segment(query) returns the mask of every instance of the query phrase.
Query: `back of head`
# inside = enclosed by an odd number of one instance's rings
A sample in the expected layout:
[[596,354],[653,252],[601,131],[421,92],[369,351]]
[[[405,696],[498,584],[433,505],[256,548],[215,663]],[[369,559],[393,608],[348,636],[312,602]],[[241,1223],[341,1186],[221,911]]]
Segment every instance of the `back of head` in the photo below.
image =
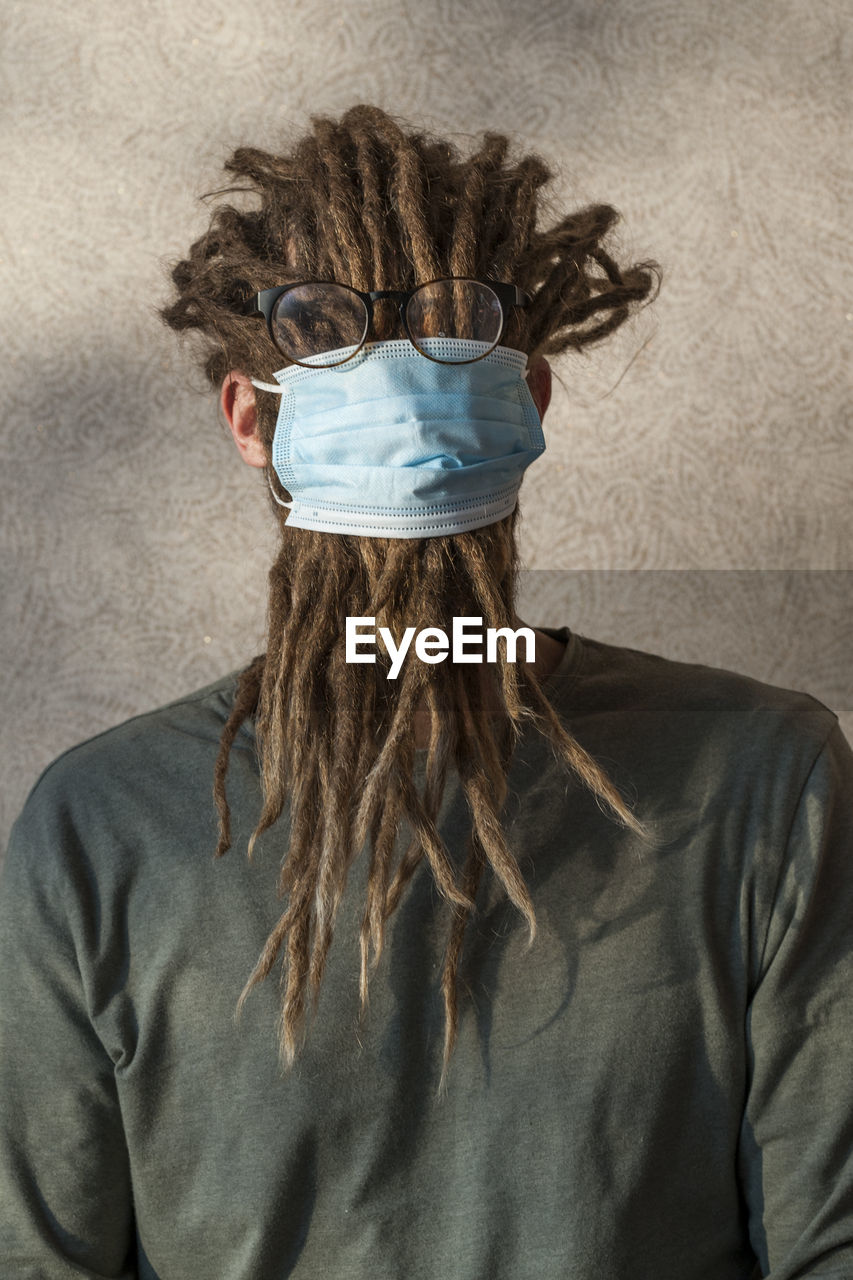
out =
[[[507,661],[505,650],[491,669],[408,661],[393,682],[380,655],[375,665],[345,662],[345,618],[373,617],[399,638],[405,627],[450,629],[453,616],[482,616],[485,628],[514,626],[518,508],[502,520],[470,532],[426,538],[376,538],[289,527],[283,507],[274,504],[282,541],[270,578],[268,649],[244,672],[221,743],[214,789],[221,819],[219,855],[230,846],[225,780],[230,747],[242,722],[254,717],[264,800],[252,842],[287,810],[290,832],[279,884],[288,902],[240,999],[269,974],[282,948],[286,972],[279,1040],[282,1064],[294,1062],[310,995],[316,1003],[349,865],[364,845],[371,864],[362,926],[361,1000],[366,1009],[369,965],[379,962],[386,922],[424,859],[449,907],[449,938],[442,983],[447,1016],[444,1071],[452,1053],[457,1021],[456,976],[464,931],[484,869],[489,866],[535,933],[532,903],[500,823],[509,760],[525,722],[548,737],[568,768],[604,802],[616,821],[641,829],[603,773],[560,723],[531,670]],[[511,159],[509,138],[490,132],[467,159],[449,142],[412,129],[375,106],[356,105],[339,120],[312,116],[312,130],[281,155],[240,147],[225,165],[235,184],[216,196],[248,191],[256,207],[215,206],[209,228],[172,272],[177,298],[161,313],[170,327],[202,334],[201,362],[213,386],[234,370],[262,380],[283,361],[266,328],[245,314],[245,301],[257,291],[295,281],[326,280],[364,290],[407,289],[448,276],[511,282],[531,296],[528,307],[511,309],[502,342],[534,359],[601,341],[653,294],[657,268],[649,262],[621,270],[602,244],[619,216],[609,205],[588,205],[541,229],[536,223],[551,170],[537,154]],[[456,771],[471,814],[471,834],[462,877],[457,876],[436,822],[449,770]],[[278,405],[262,394],[257,403],[258,430],[267,454],[270,483],[278,486],[270,461]],[[423,791],[414,782],[415,723],[425,715],[430,731]],[[379,338],[394,318],[390,308],[374,315]],[[397,839],[404,828],[411,835],[406,848]]]

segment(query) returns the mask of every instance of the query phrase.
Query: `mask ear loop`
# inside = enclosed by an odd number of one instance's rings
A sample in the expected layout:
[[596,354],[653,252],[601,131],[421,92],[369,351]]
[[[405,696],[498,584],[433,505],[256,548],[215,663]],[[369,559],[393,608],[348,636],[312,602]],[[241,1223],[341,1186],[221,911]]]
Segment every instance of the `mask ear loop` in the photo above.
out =
[[266,476],[271,494],[276,503],[281,506],[290,509],[294,506],[294,502],[281,499],[276,493],[273,486],[272,477],[266,472]]
[[[283,393],[284,388],[277,384],[272,384],[260,381],[252,378],[250,383],[256,388],[279,394]],[[283,507],[290,509],[294,506],[294,502],[281,499],[274,490],[272,478],[267,471],[266,476],[271,495],[277,504]]]

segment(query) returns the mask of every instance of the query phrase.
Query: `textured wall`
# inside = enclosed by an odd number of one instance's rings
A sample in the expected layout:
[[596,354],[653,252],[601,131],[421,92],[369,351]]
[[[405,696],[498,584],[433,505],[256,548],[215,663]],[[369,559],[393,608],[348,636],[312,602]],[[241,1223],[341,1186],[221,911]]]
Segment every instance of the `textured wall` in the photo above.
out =
[[261,479],[241,464],[197,378],[190,374],[152,310],[164,296],[163,263],[185,249],[205,218],[193,196],[218,185],[219,161],[241,140],[274,146],[280,129],[365,99],[443,132],[507,131],[555,161],[566,202],[605,199],[623,210],[623,252],[658,258],[666,272],[661,299],[632,330],[596,356],[555,362],[561,380],[544,423],[549,450],[524,481],[523,551],[532,573],[529,618],[682,658],[726,665],[816,693],[853,725],[851,673],[853,554],[851,414],[851,31],[844,0],[581,0],[471,0],[262,3],[258,0],[69,4],[31,0],[7,5],[1,18],[6,102],[2,135],[3,453],[2,457],[3,833],[40,769],[62,748],[236,667],[261,647],[265,578],[272,545]]

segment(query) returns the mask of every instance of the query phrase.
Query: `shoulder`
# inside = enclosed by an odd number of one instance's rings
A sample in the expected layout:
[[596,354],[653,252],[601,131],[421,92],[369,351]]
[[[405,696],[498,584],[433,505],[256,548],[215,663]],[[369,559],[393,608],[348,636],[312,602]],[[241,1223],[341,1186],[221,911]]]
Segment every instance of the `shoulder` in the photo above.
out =
[[810,694],[777,686],[737,672],[578,637],[577,656],[551,699],[566,725],[608,773],[648,828],[651,847],[668,854],[680,850],[702,885],[741,885],[745,894],[753,894],[756,918],[766,922],[785,865],[797,884],[811,877],[831,844],[847,883],[853,803],[853,754],[833,711]]
[[704,723],[713,721],[742,726],[747,721],[760,721],[768,725],[795,719],[806,732],[815,731],[823,741],[838,717],[829,707],[807,692],[769,683],[743,673],[702,663],[683,662],[641,649],[632,649],[578,636],[584,653],[580,673],[585,695],[591,700],[611,701],[618,698],[622,704],[672,716],[701,717]]
[[[239,673],[234,671],[207,686],[126,721],[68,749],[47,766],[34,785],[13,830],[12,845],[31,832],[43,844],[53,834],[66,839],[73,830],[116,819],[142,808],[157,809],[166,795],[188,797],[200,784],[210,791],[213,766],[223,728],[232,705]],[[240,736],[243,746],[252,749],[251,733],[245,726]]]
[[565,675],[549,686],[549,697],[569,728],[630,796],[647,798],[653,808],[672,809],[682,807],[695,814],[716,815],[720,822],[757,821],[762,814],[779,832],[791,819],[806,781],[825,747],[842,739],[836,714],[808,693],[779,687],[737,672],[701,664],[677,661],[656,654],[577,636],[575,657]]

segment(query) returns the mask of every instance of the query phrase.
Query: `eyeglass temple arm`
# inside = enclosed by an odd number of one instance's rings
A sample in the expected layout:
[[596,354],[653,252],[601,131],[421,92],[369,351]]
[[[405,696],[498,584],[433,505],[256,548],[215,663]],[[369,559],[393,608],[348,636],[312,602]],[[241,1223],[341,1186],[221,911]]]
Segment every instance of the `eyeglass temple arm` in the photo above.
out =
[[256,316],[265,314],[260,304],[261,294],[246,280],[241,279],[234,282],[233,291],[243,295],[241,300],[235,303],[234,310],[239,314],[246,316]]

